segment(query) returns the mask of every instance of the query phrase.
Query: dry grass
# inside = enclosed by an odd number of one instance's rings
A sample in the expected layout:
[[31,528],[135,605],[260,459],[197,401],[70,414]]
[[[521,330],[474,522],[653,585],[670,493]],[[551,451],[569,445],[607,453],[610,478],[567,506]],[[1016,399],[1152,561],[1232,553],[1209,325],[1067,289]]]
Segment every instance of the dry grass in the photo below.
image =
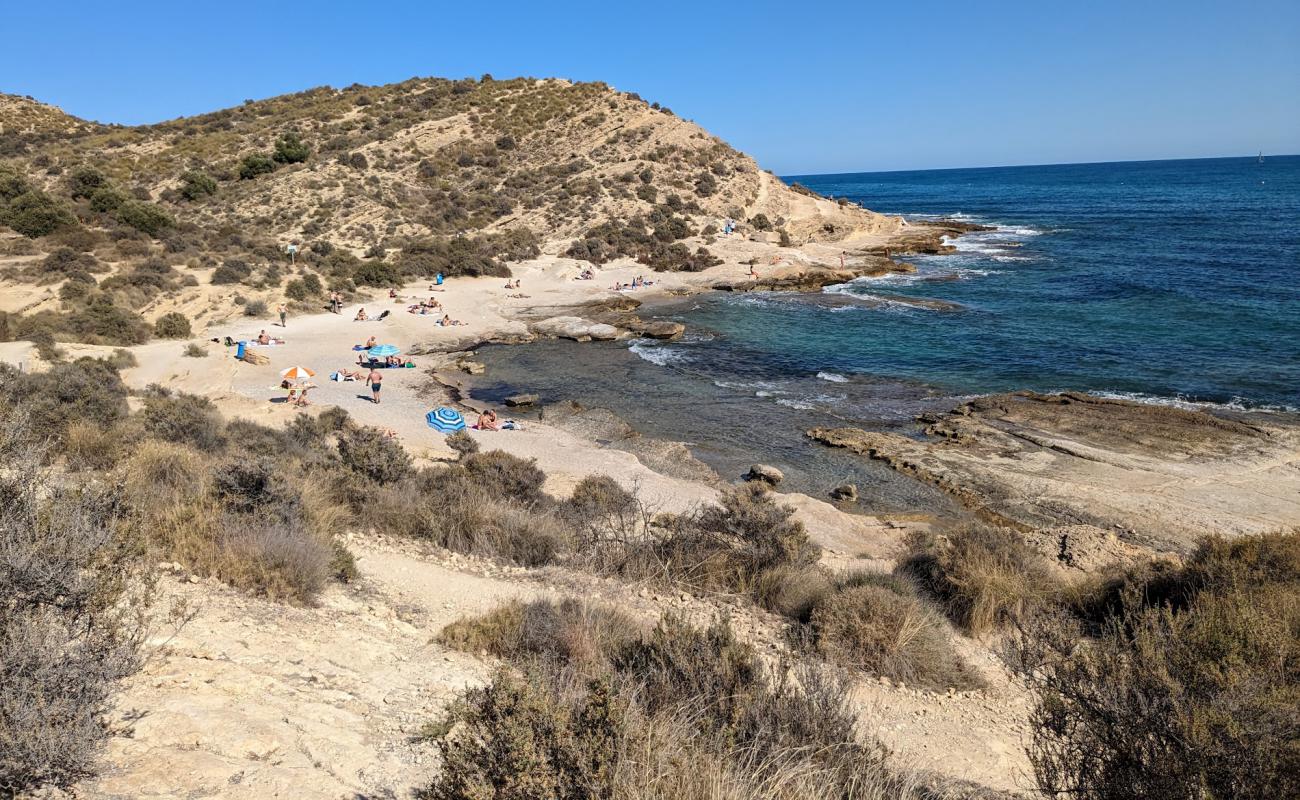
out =
[[[470,691],[438,735],[445,771],[417,796],[434,800],[471,797],[768,798],[936,798],[943,794],[924,785],[909,771],[897,769],[879,746],[859,742],[855,719],[845,706],[845,684],[828,672],[787,665],[771,670],[722,623],[701,631],[669,616],[648,634],[630,636],[617,618],[569,600],[561,603],[514,604],[479,620],[463,621],[446,633],[446,641],[493,648],[519,668],[502,670],[488,686]],[[575,641],[591,643],[576,648],[580,657],[594,646],[605,655],[576,676],[566,662]]]
[[122,437],[122,431],[116,426],[110,427],[85,421],[75,421],[70,423],[64,435],[63,452],[69,469],[77,471],[87,470],[96,471],[104,471],[113,468],[121,458],[125,449]]
[[883,586],[867,584],[854,586],[824,596],[811,613],[809,627],[815,651],[834,662],[872,675],[885,676],[898,682],[935,689],[976,687],[982,684],[955,652],[947,637],[947,626],[939,614],[914,593],[902,593]]
[[910,551],[899,569],[941,602],[952,620],[974,635],[982,635],[1023,619],[1061,594],[1061,583],[1045,559],[1025,543],[1018,533],[1009,529],[984,526],[973,526],[956,531],[944,538],[935,538],[924,534],[914,535],[908,541]]

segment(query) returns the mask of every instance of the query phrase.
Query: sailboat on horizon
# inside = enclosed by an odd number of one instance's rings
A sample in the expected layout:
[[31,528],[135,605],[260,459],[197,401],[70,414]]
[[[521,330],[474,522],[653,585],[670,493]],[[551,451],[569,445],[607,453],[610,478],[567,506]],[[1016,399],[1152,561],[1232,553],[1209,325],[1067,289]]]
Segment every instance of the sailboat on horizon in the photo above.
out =
[[1263,164],[1265,160],[1261,150],[1258,155],[1257,163],[1262,164]]

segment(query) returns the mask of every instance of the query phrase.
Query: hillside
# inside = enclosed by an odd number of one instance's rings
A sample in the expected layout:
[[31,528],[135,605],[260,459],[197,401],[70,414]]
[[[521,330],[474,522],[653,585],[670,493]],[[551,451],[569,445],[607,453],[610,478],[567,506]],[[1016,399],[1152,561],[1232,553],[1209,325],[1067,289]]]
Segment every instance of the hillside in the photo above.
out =
[[[443,274],[508,274],[507,263],[551,252],[599,264],[626,258],[658,270],[701,270],[720,261],[709,249],[725,219],[732,218],[747,237],[789,244],[846,240],[896,230],[899,221],[788,186],[739,151],[670,111],[599,83],[520,79],[498,81],[485,76],[480,80],[417,79],[382,87],[319,88],[153,125],[126,127],[87,122],[27,98],[0,96],[0,246],[13,290],[1,311],[30,317],[1,326],[0,337],[29,336],[32,329],[50,329],[55,338],[121,344],[139,341],[147,334],[132,316],[162,293],[183,309],[212,297],[197,286],[244,286],[249,296],[320,304],[325,289],[342,291]],[[286,246],[296,244],[302,257],[287,265]],[[240,302],[227,291],[218,303]]]

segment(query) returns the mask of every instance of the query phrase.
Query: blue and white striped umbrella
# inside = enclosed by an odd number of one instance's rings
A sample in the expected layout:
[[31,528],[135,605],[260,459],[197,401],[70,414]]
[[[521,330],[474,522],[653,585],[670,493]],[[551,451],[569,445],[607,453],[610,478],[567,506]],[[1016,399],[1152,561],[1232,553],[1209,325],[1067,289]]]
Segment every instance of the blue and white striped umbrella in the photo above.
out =
[[448,407],[440,407],[426,414],[426,421],[429,426],[442,433],[446,434],[465,429],[466,423],[462,414]]
[[399,348],[390,344],[380,344],[369,348],[368,354],[372,357],[379,358],[383,358],[401,353]]

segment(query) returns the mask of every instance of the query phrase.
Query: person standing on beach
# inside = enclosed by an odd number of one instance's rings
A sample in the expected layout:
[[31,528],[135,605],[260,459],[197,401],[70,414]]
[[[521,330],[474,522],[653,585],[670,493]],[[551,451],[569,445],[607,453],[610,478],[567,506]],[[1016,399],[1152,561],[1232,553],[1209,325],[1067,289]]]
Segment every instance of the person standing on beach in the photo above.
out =
[[277,311],[280,321],[281,328],[286,328],[287,308],[284,303],[280,303],[277,307]]
[[381,385],[383,377],[381,372],[373,366],[367,378],[372,390],[372,401],[375,405],[380,403],[380,397]]

